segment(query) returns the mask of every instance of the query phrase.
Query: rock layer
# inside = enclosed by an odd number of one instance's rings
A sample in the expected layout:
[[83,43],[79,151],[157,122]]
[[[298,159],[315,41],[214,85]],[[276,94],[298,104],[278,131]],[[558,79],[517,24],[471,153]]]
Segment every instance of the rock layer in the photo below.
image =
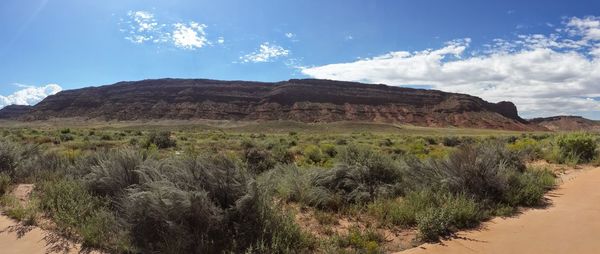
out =
[[361,121],[410,124],[424,126],[448,126],[524,130],[535,128],[519,117],[515,105],[509,102],[491,103],[474,96],[430,90],[326,80],[298,79],[273,83],[238,81],[223,81],[200,79],[159,79],[130,82],[122,82],[112,85],[63,91],[47,98],[33,107],[32,111],[21,118],[27,120],[44,120],[50,118],[62,118],[81,117],[89,119],[112,120],[185,119],[248,120],[288,120],[306,122]]

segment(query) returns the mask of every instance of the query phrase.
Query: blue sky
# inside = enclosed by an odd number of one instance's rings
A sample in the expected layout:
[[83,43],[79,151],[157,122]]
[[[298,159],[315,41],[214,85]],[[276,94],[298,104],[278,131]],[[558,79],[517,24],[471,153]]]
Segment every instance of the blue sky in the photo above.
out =
[[2,0],[0,5],[0,105],[9,103],[31,104],[58,90],[113,83],[118,81],[168,77],[271,81],[313,77],[427,87],[454,92],[470,93],[491,101],[513,100],[526,117],[559,114],[579,114],[600,120],[600,59],[600,1],[585,0],[557,1],[448,1],[440,0],[398,1],[316,0],[291,1],[275,0],[239,1],[143,0],[134,1],[114,0],[95,1],[67,0]]

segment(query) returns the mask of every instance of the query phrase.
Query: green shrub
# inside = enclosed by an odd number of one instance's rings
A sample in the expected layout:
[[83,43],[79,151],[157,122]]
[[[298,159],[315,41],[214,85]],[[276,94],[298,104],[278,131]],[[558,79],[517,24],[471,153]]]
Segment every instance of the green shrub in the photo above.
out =
[[61,134],[59,137],[59,139],[63,142],[73,141],[74,139],[73,135],[69,134]]
[[557,137],[556,144],[558,146],[560,157],[560,162],[562,163],[571,161],[584,163],[592,161],[596,155],[597,144],[595,139],[593,135],[589,134],[579,133],[575,133],[573,134],[567,134]]
[[266,190],[271,194],[290,202],[306,202],[308,193],[311,187],[309,182],[310,178],[310,170],[289,164],[275,166],[277,167],[261,176],[258,181],[262,189]]
[[258,174],[268,170],[274,167],[276,163],[270,151],[253,146],[245,149],[244,154],[244,160],[246,163],[250,172]]
[[506,199],[510,205],[515,206],[521,205],[526,206],[534,206],[542,204],[544,200],[543,199],[546,192],[555,186],[555,176],[549,170],[543,169],[528,169],[525,173],[518,175],[512,184],[512,186],[506,195],[507,195]]
[[303,154],[306,161],[312,164],[317,164],[321,162],[324,158],[323,154],[321,150],[318,146],[313,145],[309,145],[304,149]]
[[0,174],[0,196],[4,195],[10,191],[11,183],[11,177],[7,174],[3,172],[1,173]]
[[525,170],[525,166],[522,160],[517,153],[507,150],[504,145],[496,143],[489,143],[476,146],[469,145],[461,147],[449,155],[448,159],[438,160],[430,160],[426,162],[422,162],[418,160],[408,160],[409,169],[405,184],[412,189],[416,190],[424,188],[430,188],[436,186],[441,190],[446,190],[456,194],[465,193],[463,194],[471,195],[479,200],[487,202],[504,202],[505,194],[510,188],[510,180]]
[[513,151],[520,153],[528,160],[532,160],[539,159],[542,155],[542,150],[540,145],[539,142],[534,139],[530,138],[522,138],[517,140],[511,144],[508,145],[508,148]]
[[158,132],[151,132],[148,136],[145,147],[149,147],[152,144],[156,145],[159,149],[164,149],[168,148],[175,147],[177,144],[175,140],[171,138],[171,132],[169,131],[162,131]]
[[341,152],[339,157],[340,163],[330,170],[315,170],[310,182],[311,186],[308,196],[308,203],[314,206],[325,209],[337,209],[348,204],[359,203],[365,203],[381,197],[391,197],[398,196],[402,190],[401,186],[402,172],[400,165],[395,161],[389,157],[372,151],[365,147],[349,146]]
[[384,236],[372,229],[362,230],[356,227],[351,227],[347,235],[338,236],[337,241],[338,246],[342,248],[347,248],[349,247],[355,250],[359,253],[382,253],[382,249],[379,245],[385,241]]
[[424,191],[412,192],[402,199],[392,200],[378,200],[369,206],[369,212],[374,215],[384,224],[401,226],[407,228],[419,224],[419,218],[430,209],[439,210],[444,210],[444,216],[446,228],[444,229],[448,232],[477,225],[485,216],[481,208],[475,200],[464,195],[453,195],[448,193],[436,192],[425,190]]
[[40,206],[52,219],[57,225],[62,234],[68,235],[72,238],[81,238],[84,247],[97,247],[120,252],[124,250],[114,248],[128,248],[128,243],[124,242],[124,233],[121,231],[116,219],[112,213],[108,211],[108,204],[100,198],[92,196],[87,190],[84,185],[76,181],[63,179],[64,180],[49,181],[43,182],[36,186],[35,194],[40,198]]
[[141,173],[140,168],[147,159],[145,154],[129,149],[122,149],[109,152],[99,157],[89,159],[87,165],[78,165],[81,167],[89,166],[90,170],[84,178],[89,189],[96,195],[114,198],[121,194],[130,186],[141,183]]
[[275,252],[280,253],[305,250],[310,244],[306,237],[291,220],[272,207],[270,199],[265,196],[237,162],[227,157],[218,156],[214,158],[201,157],[172,160],[157,169],[143,169],[141,171],[157,175],[143,178],[147,181],[129,188],[120,202],[126,220],[131,227],[132,239],[142,252],[181,253],[264,252]]
[[417,227],[421,240],[428,241],[437,241],[440,236],[446,235],[450,233],[449,226],[450,217],[446,210],[434,208],[433,207],[425,210],[424,212],[417,214],[416,220],[417,222]]
[[28,203],[24,204],[14,196],[8,194],[0,197],[0,205],[2,205],[4,213],[9,217],[21,222],[25,225],[34,225],[37,219],[39,210],[39,202],[37,198],[32,198]]

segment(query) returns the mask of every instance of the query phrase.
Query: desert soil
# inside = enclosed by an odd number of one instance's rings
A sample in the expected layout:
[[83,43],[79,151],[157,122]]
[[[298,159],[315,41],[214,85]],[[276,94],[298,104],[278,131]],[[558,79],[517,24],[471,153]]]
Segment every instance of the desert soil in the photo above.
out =
[[[26,226],[4,215],[0,215],[0,253],[5,254],[39,254],[62,253],[67,254],[76,253],[80,253],[80,246],[49,231],[33,226]],[[28,202],[30,196],[34,186],[31,184],[21,184],[16,186],[12,193],[22,204]]]
[[484,253],[488,254],[533,253],[542,253],[546,254],[559,253],[600,253],[600,242],[597,237],[600,232],[600,168],[585,168],[562,176],[563,183],[555,190],[548,194],[549,206],[542,209],[530,209],[517,216],[509,218],[497,218],[485,223],[479,229],[458,233],[454,238],[435,244],[425,244],[400,253],[405,254],[423,254]]

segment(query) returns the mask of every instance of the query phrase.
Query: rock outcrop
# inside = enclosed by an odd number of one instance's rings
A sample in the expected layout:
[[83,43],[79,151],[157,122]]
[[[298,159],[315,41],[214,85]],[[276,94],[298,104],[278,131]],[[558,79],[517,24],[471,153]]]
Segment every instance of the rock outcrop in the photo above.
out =
[[600,131],[600,121],[596,121],[584,118],[580,116],[552,116],[554,117],[537,118],[531,119],[530,122],[554,131]]

